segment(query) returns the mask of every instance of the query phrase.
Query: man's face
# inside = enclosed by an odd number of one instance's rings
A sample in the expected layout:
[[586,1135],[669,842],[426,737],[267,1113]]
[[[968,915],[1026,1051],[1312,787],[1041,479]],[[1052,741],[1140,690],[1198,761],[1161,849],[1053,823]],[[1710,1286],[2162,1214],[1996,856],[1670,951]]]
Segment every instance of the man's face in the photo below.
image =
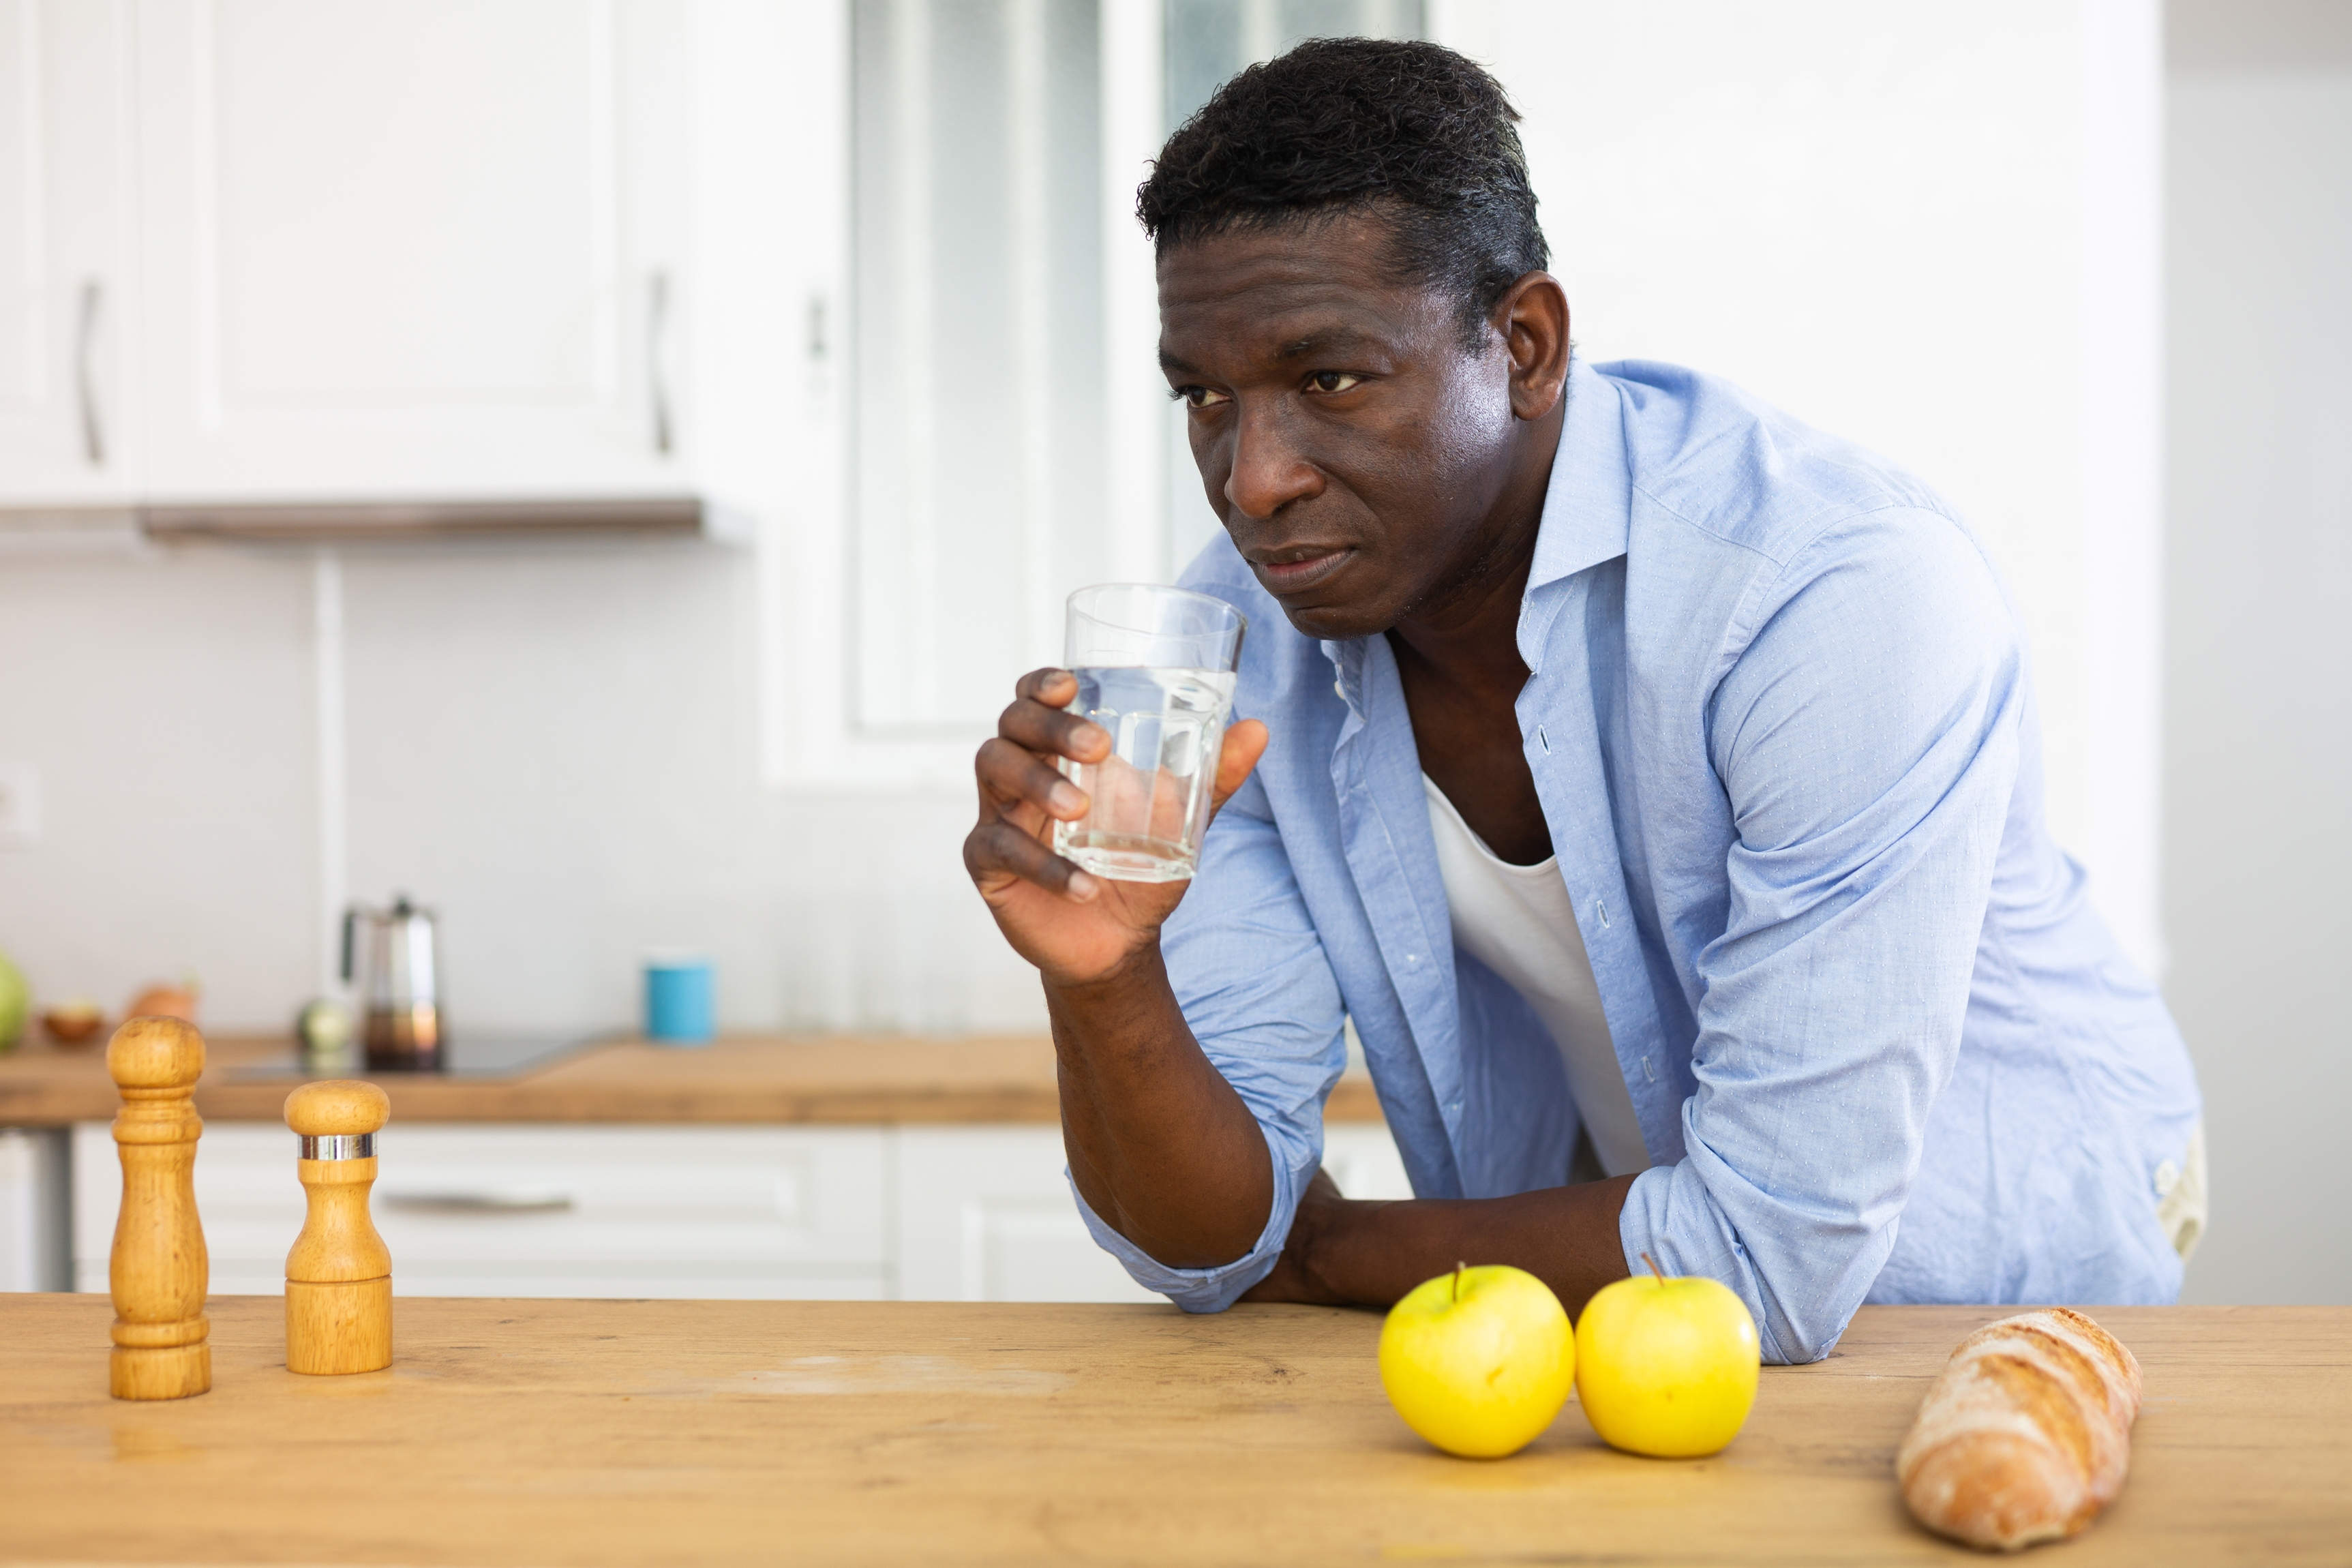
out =
[[1376,214],[1215,235],[1176,247],[1158,263],[1161,358],[1170,384],[1187,403],[1191,446],[1209,498],[1243,557],[1301,633],[1339,639],[1385,631],[1491,551],[1489,515],[1509,476],[1514,426],[1508,353],[1501,335],[1488,331],[1476,350],[1465,346],[1457,300],[1436,289],[1396,281],[1386,265],[1389,228]]

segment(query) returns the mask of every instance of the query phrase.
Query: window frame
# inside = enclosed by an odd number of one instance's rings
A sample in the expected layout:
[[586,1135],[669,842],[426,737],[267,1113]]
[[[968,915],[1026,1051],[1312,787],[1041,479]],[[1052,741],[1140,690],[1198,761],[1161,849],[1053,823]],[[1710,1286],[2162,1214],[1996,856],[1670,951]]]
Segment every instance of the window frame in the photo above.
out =
[[[932,791],[969,785],[972,752],[988,731],[958,726],[873,728],[861,724],[854,699],[856,518],[847,346],[856,305],[852,286],[852,28],[848,0],[821,0],[802,8],[795,24],[806,74],[772,128],[791,152],[744,189],[774,191],[776,164],[783,165],[792,240],[775,273],[796,307],[798,374],[781,377],[790,479],[755,513],[761,773],[770,787],[801,791]],[[1161,142],[1163,15],[1160,0],[1100,0],[1098,68],[1106,497],[1144,500],[1103,506],[1102,553],[1112,580],[1164,580],[1171,572],[1165,510],[1167,403],[1157,359],[1157,302],[1151,248],[1132,220],[1133,192]],[[1039,664],[1058,655],[1060,615],[1043,582],[1050,568],[1045,543],[1033,536],[1022,610]]]

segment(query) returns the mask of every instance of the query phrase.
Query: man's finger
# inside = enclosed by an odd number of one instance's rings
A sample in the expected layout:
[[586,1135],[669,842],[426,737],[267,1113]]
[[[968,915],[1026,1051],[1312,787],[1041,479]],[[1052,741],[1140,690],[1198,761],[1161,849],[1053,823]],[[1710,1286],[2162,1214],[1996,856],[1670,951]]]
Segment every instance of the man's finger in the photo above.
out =
[[1077,686],[1076,677],[1068,670],[1050,667],[1030,671],[1016,682],[1015,698],[1039,701],[1052,707],[1062,708],[1076,698]]
[[1213,809],[1219,808],[1242,785],[1264,754],[1269,740],[1269,731],[1263,722],[1251,718],[1233,724],[1224,734],[1213,795]]
[[986,898],[1013,879],[1025,880],[1079,902],[1090,901],[1100,893],[1099,880],[1055,854],[1036,838],[1007,821],[980,824],[964,842],[967,870]]
[[982,790],[983,808],[992,802],[1001,808],[1024,804],[1047,817],[1072,821],[1083,816],[1088,808],[1087,795],[1034,752],[999,736],[983,742],[975,758],[975,773]]
[[1109,734],[1089,720],[1031,698],[1023,698],[1007,707],[1000,716],[998,735],[1036,752],[1066,757],[1081,763],[1097,763],[1108,755],[1112,746]]

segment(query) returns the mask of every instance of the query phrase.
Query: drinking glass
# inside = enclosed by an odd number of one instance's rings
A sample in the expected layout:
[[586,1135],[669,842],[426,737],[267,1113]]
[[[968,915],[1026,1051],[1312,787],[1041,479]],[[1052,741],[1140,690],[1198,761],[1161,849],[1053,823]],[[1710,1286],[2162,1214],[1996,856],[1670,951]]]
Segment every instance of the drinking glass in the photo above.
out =
[[1101,762],[1088,764],[1060,758],[1059,769],[1090,796],[1084,818],[1055,823],[1054,850],[1090,872],[1114,879],[1149,883],[1190,879],[1210,813],[1223,731],[1230,716],[1245,617],[1230,604],[1208,595],[1160,585],[1116,584],[1081,588],[1068,599],[1066,659],[1079,689],[1068,710],[1091,721],[1109,734],[1113,750]]

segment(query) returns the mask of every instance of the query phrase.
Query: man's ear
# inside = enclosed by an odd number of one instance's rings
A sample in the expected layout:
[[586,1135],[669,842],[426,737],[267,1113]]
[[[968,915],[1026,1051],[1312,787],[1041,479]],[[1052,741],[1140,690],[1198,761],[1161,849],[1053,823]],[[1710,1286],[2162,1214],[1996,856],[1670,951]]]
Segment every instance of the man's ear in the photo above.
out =
[[1569,371],[1570,317],[1565,292],[1558,279],[1541,270],[1525,273],[1509,287],[1491,318],[1505,342],[1510,361],[1510,392],[1514,416],[1524,421],[1539,420],[1551,413],[1560,399]]

